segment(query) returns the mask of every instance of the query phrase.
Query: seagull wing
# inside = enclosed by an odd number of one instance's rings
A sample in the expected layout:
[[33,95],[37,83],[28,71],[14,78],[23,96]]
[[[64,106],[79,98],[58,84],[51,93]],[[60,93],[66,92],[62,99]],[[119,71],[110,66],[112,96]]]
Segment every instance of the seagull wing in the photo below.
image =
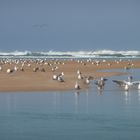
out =
[[111,80],[116,83],[120,86],[122,86],[126,85],[126,81],[115,80]]
[[140,84],[140,81],[136,81],[132,82],[132,84],[136,86]]
[[107,81],[109,79],[104,78],[103,81]]

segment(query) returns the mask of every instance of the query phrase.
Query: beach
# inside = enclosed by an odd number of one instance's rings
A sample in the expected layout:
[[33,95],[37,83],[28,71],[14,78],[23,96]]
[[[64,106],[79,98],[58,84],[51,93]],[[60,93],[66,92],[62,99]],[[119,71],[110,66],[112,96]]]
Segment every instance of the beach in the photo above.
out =
[[[81,89],[89,88],[90,86],[91,85],[85,84],[85,80],[88,76],[91,80],[95,80],[101,77],[109,78],[110,76],[114,76],[127,74],[127,71],[121,72],[115,70],[120,69],[126,69],[124,70],[135,68],[140,68],[140,61],[132,60],[134,61],[126,60],[113,60],[109,61],[103,60],[92,60],[88,59],[90,60],[23,60],[8,60],[10,61],[2,60],[0,66],[1,66],[0,75],[0,91],[5,92],[11,92],[22,91],[26,92],[31,91],[50,91],[71,90],[75,89],[74,87],[76,80],[79,84]],[[63,78],[63,81],[53,80],[53,75],[61,75],[62,72],[64,76],[60,76]],[[80,72],[82,76],[82,79],[78,79],[77,76],[78,76],[77,71],[81,71]],[[112,71],[109,72],[105,72],[99,70],[108,70],[107,69]],[[8,69],[12,71],[8,72]]]

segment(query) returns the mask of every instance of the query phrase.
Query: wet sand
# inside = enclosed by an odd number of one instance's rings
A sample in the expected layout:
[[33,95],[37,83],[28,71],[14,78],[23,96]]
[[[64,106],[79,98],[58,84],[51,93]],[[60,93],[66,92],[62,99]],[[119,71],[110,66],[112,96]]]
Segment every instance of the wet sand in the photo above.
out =
[[[140,61],[95,61],[91,60],[85,61],[76,60],[54,61],[44,61],[40,60],[36,61],[31,60],[27,60],[25,61],[12,61],[4,62],[6,61],[1,61],[0,66],[1,67],[0,74],[0,91],[3,92],[13,92],[24,91],[22,92],[31,91],[48,91],[69,90],[74,90],[74,85],[77,80],[80,85],[81,89],[89,88],[91,86],[86,84],[85,85],[85,81],[86,77],[90,77],[91,80],[96,80],[97,78],[104,77],[108,78],[111,76],[122,75],[127,74],[127,70],[126,72],[116,72],[116,69],[125,69],[136,68],[140,68]],[[54,74],[57,75],[61,74],[63,71],[64,75],[62,77],[64,81],[65,82],[61,82],[52,78]],[[78,69],[82,74],[83,79],[79,80],[78,78],[77,71]],[[107,69],[112,69],[111,72],[101,72],[98,70],[105,70]],[[11,69],[13,71],[9,73],[7,73],[7,69]],[[16,67],[15,69],[13,68]]]

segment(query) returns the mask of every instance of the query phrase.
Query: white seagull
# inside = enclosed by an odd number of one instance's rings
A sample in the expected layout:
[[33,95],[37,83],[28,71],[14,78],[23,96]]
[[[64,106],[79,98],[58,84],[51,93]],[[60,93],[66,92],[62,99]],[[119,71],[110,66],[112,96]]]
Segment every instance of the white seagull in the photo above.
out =
[[51,79],[55,80],[58,80],[60,82],[64,82],[63,75],[64,77],[64,72],[61,73],[57,75],[56,74],[52,76],[54,77]]
[[134,81],[132,82],[133,77],[131,76],[129,76],[128,79],[128,81],[124,80],[113,80],[113,82],[117,83],[117,84],[123,88],[125,88],[123,89],[127,91],[131,88],[129,87],[136,86],[137,86],[137,89],[140,89],[140,81]]
[[76,80],[75,87],[75,89],[79,90],[80,88],[80,86]]

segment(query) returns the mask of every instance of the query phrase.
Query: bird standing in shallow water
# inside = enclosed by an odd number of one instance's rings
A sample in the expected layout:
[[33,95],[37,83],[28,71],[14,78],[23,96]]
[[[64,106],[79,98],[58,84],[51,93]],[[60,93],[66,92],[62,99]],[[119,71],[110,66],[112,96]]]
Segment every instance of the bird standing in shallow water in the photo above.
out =
[[132,76],[128,76],[128,81],[124,80],[114,80],[112,81],[116,83],[125,90],[127,91],[133,86],[137,86],[137,89],[140,89],[140,81],[133,81],[135,82],[132,81],[133,77]]
[[79,90],[80,88],[80,86],[76,80],[75,87],[75,89]]
[[106,79],[102,77],[94,83],[97,85],[97,89],[99,90],[103,90],[103,89],[105,85],[105,81],[108,79]]

